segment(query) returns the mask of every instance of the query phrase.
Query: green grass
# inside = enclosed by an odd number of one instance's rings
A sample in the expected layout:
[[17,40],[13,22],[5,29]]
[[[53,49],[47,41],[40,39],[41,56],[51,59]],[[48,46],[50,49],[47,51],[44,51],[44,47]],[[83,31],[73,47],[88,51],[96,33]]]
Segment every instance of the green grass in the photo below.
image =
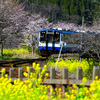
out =
[[21,67],[26,68],[28,66],[24,65],[21,65],[17,67]]
[[0,60],[19,60],[21,58],[12,58],[14,57],[7,55],[3,55],[5,56],[0,56]]

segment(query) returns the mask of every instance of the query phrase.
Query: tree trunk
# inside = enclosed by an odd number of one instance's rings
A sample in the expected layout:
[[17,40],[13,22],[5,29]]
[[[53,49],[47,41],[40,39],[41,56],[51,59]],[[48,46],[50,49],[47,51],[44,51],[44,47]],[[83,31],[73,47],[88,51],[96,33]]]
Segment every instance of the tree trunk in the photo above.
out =
[[1,40],[0,44],[0,47],[1,51],[0,56],[3,56],[3,42]]
[[34,54],[34,47],[32,45],[32,57]]
[[32,43],[31,47],[32,53],[32,57],[34,54],[34,49],[33,44],[34,46],[33,38],[33,34],[32,37],[31,43]]

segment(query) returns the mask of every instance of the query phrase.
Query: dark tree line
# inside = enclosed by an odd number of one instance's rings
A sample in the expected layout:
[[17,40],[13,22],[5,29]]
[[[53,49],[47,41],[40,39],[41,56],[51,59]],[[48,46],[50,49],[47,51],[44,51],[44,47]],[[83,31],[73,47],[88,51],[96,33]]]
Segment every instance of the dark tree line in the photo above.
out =
[[73,22],[79,24],[81,24],[82,20],[82,17],[84,17],[85,21],[85,23],[92,25],[97,11],[100,11],[99,7],[100,5],[100,0],[96,0],[96,2],[93,1],[95,0],[19,0],[20,2],[24,2],[25,4],[25,9],[31,12],[32,13],[41,13],[41,16],[45,16],[48,17],[48,21],[50,22],[55,21],[55,22],[59,20],[67,21],[69,22]]

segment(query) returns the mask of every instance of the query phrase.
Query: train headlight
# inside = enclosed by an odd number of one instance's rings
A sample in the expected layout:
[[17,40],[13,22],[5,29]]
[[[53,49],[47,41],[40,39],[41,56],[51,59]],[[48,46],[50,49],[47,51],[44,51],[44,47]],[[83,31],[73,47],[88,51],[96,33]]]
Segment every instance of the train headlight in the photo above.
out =
[[59,34],[59,32],[56,32],[56,34]]
[[42,44],[41,47],[44,47],[44,44]]

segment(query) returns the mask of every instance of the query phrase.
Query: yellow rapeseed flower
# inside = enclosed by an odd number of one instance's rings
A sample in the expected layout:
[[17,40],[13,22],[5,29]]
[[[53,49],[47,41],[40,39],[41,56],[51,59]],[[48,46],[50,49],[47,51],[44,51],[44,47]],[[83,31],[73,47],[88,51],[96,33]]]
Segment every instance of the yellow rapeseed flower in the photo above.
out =
[[42,97],[41,95],[41,100],[45,99],[45,95],[43,95]]
[[98,76],[96,76],[95,79],[98,80]]
[[86,90],[86,94],[89,94],[89,90]]
[[75,84],[73,84],[73,88],[77,88],[77,85]]
[[12,80],[10,77],[8,81],[9,81],[9,84]]
[[6,79],[8,76],[8,74],[5,74]]
[[94,87],[90,87],[90,89],[89,89],[91,92],[96,90],[96,88]]
[[30,73],[30,78],[33,78],[33,73]]
[[32,64],[34,70],[35,66],[36,68],[36,63],[35,62]]
[[58,96],[58,98],[61,98],[62,97],[60,93]]
[[68,94],[66,91],[65,94],[66,98]]
[[49,99],[52,100],[53,98],[52,94]]
[[83,93],[84,92],[79,92],[79,95],[82,95]]
[[36,68],[37,70],[38,72],[40,69],[40,67]]
[[47,65],[44,65],[44,69],[47,69]]
[[80,85],[80,86],[84,85],[83,81]]
[[55,88],[55,91],[57,91],[57,88]]
[[82,98],[80,98],[80,100],[85,100]]
[[19,77],[17,80],[17,83],[21,82],[20,81]]
[[35,81],[35,78],[33,76],[32,80]]
[[72,93],[76,92],[74,91],[76,90],[71,90]]
[[38,80],[39,84],[41,82],[41,78],[39,78]]
[[64,95],[68,98],[70,98],[70,95],[68,94]]
[[1,96],[5,93],[1,92]]
[[72,99],[70,100],[72,100],[76,99],[75,98],[74,94],[73,96],[72,94],[70,98]]
[[17,84],[17,80],[14,80],[14,84]]
[[45,90],[44,92],[45,96],[47,93]]
[[41,100],[41,96],[40,94],[39,99]]
[[38,85],[37,81],[35,84],[36,85]]
[[87,79],[85,77],[81,80],[85,83],[86,83]]
[[95,87],[96,86],[95,82],[92,82],[90,85],[90,87]]
[[5,73],[5,68],[3,68],[0,72]]
[[61,88],[59,88],[58,91],[61,92]]
[[32,83],[28,84],[28,87],[31,88],[32,87]]
[[58,100],[55,98],[51,99],[54,100]]
[[44,75],[47,77],[50,75],[47,73]]
[[51,88],[50,89],[50,90],[53,94],[53,89]]
[[22,74],[26,77],[28,77],[28,73],[25,72]]
[[55,92],[52,93],[55,94]]
[[95,98],[97,98],[97,94],[93,94],[93,98],[97,99]]
[[40,64],[36,64],[36,68],[39,68],[40,66]]
[[41,70],[43,71],[39,74],[43,75],[46,70],[44,69]]
[[30,70],[30,67],[28,66],[27,65],[26,69],[29,73]]
[[48,88],[50,88],[49,84],[47,87]]

